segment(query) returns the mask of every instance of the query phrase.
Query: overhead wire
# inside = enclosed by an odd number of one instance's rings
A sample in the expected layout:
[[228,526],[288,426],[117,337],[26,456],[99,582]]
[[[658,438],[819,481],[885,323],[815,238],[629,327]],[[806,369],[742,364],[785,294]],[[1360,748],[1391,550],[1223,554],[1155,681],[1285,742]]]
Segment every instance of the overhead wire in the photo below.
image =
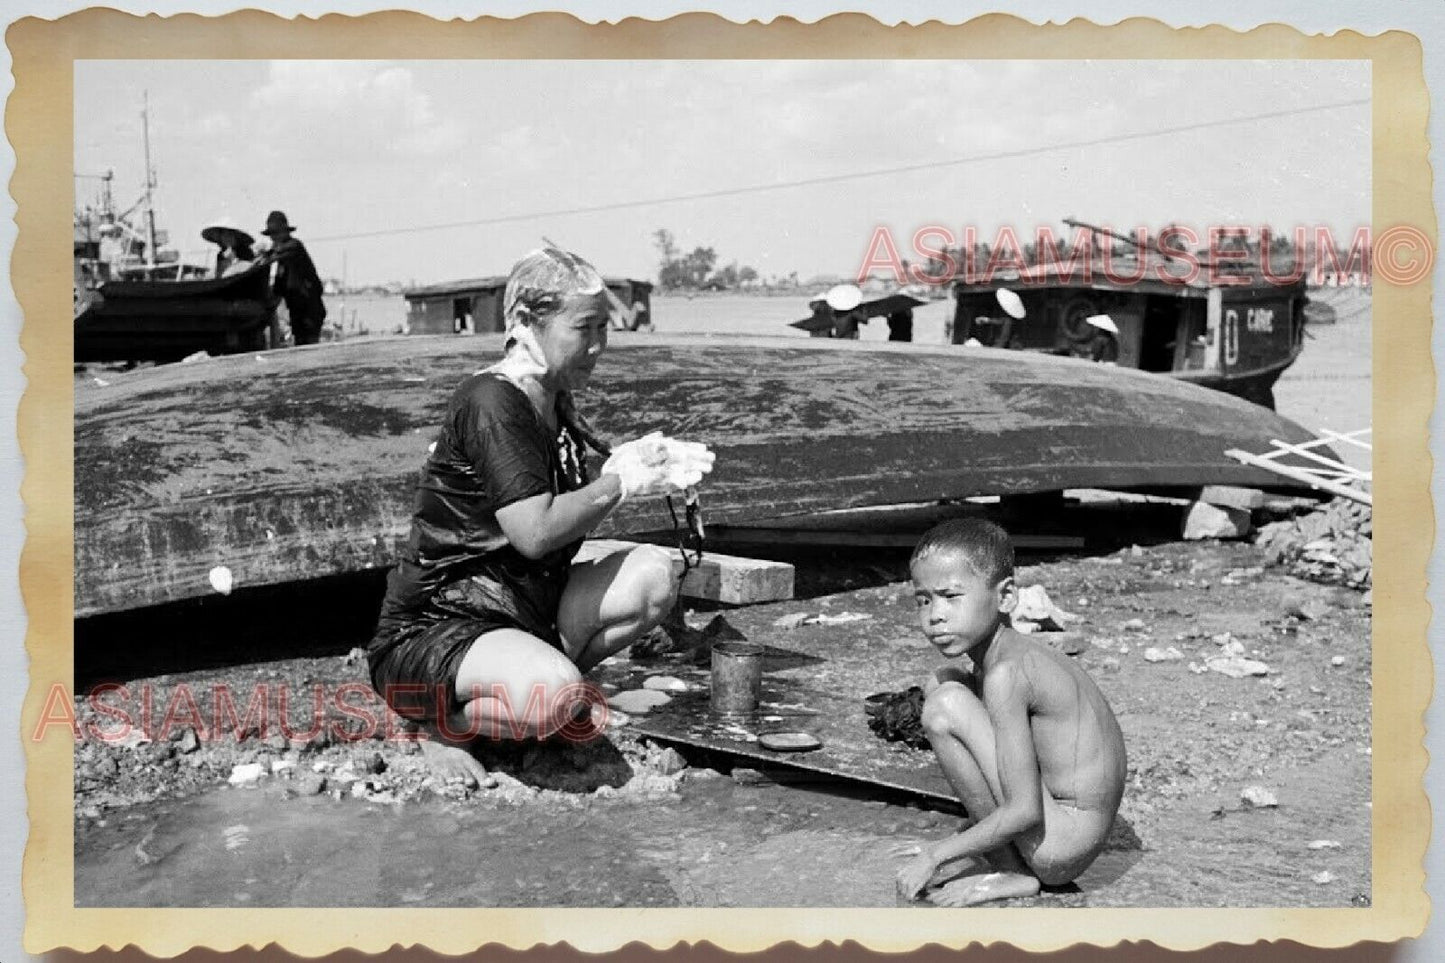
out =
[[1056,151],[1093,147],[1268,120],[1371,104],[1369,97],[1353,100],[1203,121],[1150,130],[1131,132],[929,162],[819,176],[767,184],[757,184],[667,196],[585,205],[438,223],[395,227],[308,238],[308,243],[316,243],[492,225],[571,215],[598,213],[638,207],[722,198],[945,168],[992,161],[1013,159]]

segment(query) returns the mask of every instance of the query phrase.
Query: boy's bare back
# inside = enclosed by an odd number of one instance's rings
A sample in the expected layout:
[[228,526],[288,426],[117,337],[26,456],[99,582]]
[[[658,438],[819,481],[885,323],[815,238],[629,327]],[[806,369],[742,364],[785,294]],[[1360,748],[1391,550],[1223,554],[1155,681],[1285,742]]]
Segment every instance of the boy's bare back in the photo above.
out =
[[997,674],[1006,665],[1025,680],[1033,742],[1044,788],[1055,801],[1078,809],[1116,811],[1122,796],[1126,772],[1126,758],[1122,733],[1114,715],[1096,684],[1070,657],[1010,628],[1001,629],[994,651],[980,668],[977,686],[996,728],[1004,723],[990,702],[987,675]]

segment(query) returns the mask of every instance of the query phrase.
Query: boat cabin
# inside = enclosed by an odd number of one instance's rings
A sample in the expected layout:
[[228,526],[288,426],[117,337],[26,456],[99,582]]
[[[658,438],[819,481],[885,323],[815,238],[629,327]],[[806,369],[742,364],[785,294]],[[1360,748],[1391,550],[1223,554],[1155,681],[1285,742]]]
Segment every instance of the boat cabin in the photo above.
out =
[[[1102,264],[1095,263],[1087,278],[1078,265],[1071,276],[1054,267],[1033,269],[1028,275],[975,283],[959,279],[954,286],[955,308],[950,340],[957,345],[974,341],[985,346],[1098,359],[1099,321],[1112,328],[1117,364],[1204,384],[1273,407],[1272,384],[1298,355],[1303,343],[1305,292],[1303,280],[1286,284],[1247,275],[1209,278],[1207,271],[1192,280],[1161,279],[1150,258],[1142,272],[1132,259],[1120,258],[1112,267],[1118,280],[1105,276]],[[1015,294],[1023,315],[1006,310],[998,292],[1005,288]]]
[[[504,332],[503,299],[507,276],[493,276],[440,283],[406,290],[408,334],[444,334],[457,333],[476,334]],[[650,319],[650,294],[654,284],[643,280],[619,278],[604,278],[606,285],[631,312],[632,318],[613,319],[616,327],[634,328],[639,323]]]

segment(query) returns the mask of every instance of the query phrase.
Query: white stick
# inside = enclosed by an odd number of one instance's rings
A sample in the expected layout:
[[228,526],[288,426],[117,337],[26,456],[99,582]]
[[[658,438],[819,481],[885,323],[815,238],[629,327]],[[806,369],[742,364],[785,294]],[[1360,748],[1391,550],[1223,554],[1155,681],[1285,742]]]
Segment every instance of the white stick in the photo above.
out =
[[1310,460],[1326,466],[1334,473],[1343,473],[1364,480],[1369,480],[1368,474],[1353,468],[1339,461],[1325,457],[1308,450],[1301,446],[1292,445],[1272,438],[1271,444],[1285,452],[1293,453]]
[[1281,465],[1266,456],[1261,456],[1239,450],[1227,450],[1225,454],[1243,463],[1264,469],[1307,484],[1314,488],[1354,500],[1372,506],[1372,499],[1370,494],[1341,483],[1320,477],[1307,469],[1302,469]]
[[1372,445],[1359,439],[1355,436],[1372,433],[1372,428],[1365,428],[1353,432],[1345,433],[1336,432],[1328,429],[1322,429],[1321,434],[1330,440],[1350,444],[1368,451],[1372,451]]

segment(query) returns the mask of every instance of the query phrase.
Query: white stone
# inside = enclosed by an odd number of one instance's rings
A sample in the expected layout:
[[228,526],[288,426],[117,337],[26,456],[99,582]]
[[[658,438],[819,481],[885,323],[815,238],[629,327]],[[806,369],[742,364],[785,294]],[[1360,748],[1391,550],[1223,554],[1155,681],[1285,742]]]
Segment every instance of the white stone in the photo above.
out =
[[836,625],[871,620],[872,616],[864,613],[846,611],[833,615],[822,613],[809,617],[805,620],[804,624]]
[[1325,885],[1334,881],[1335,877],[1328,871],[1321,871],[1311,877],[1313,882],[1320,885]]
[[1333,656],[1330,661],[1332,666],[1337,667],[1343,666],[1345,663],[1345,659],[1341,656]]
[[672,700],[666,693],[648,689],[625,690],[610,697],[608,701],[611,708],[630,714],[645,714],[652,708],[667,704]]
[[1175,647],[1171,646],[1164,649],[1153,647],[1145,648],[1143,655],[1144,659],[1149,662],[1179,661],[1184,658],[1183,653]]
[[1341,848],[1342,844],[1339,841],[1327,839],[1318,839],[1312,841],[1307,844],[1307,848],[1311,850],[1317,850]]
[[1207,669],[1234,678],[1243,678],[1249,676],[1260,676],[1267,675],[1270,670],[1268,665],[1259,661],[1237,657],[1218,657],[1208,659],[1205,664]]
[[228,567],[221,565],[212,568],[208,574],[209,583],[216,592],[225,595],[229,595],[233,588],[234,582],[233,574]]
[[1186,540],[1221,539],[1236,539],[1246,537],[1250,531],[1250,512],[1239,509],[1215,506],[1202,502],[1195,502],[1189,509],[1182,524],[1182,537]]
[[644,689],[666,692],[683,692],[689,690],[689,685],[684,681],[674,676],[660,675],[647,678],[643,683]]
[[1031,585],[1018,590],[1017,601],[1011,617],[1015,619],[1038,623],[1040,627],[1062,629],[1068,621],[1074,621],[1077,617],[1065,612],[1052,602],[1043,585]]
[[1258,808],[1269,808],[1278,806],[1278,800],[1274,793],[1262,786],[1252,785],[1241,791],[1241,800],[1246,806]]
[[228,778],[228,782],[232,785],[248,785],[256,782],[265,775],[265,769],[259,762],[235,765]]

